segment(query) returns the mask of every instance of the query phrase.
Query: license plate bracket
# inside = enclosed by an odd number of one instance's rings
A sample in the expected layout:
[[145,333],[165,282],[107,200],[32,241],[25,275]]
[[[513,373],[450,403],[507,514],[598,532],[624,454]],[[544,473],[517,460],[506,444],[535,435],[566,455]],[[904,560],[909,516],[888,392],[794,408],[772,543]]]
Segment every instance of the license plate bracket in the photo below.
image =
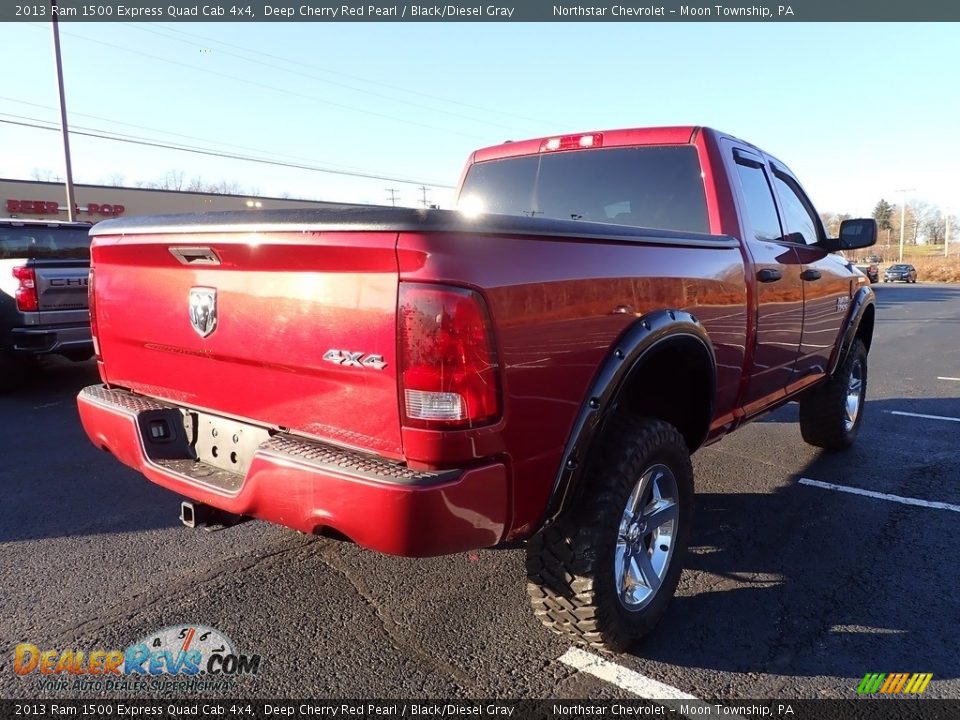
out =
[[185,422],[192,424],[194,440],[192,446],[198,460],[209,465],[245,476],[255,453],[260,444],[269,439],[270,435],[266,429],[217,416],[196,412],[191,412]]

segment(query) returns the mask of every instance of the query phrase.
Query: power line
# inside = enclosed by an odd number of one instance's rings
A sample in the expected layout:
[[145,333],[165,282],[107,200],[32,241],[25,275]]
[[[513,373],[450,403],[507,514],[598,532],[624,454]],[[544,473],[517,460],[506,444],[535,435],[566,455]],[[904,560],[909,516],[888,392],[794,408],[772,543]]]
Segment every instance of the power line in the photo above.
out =
[[[70,134],[150,147],[175,150],[197,154],[276,166],[332,174],[410,184],[418,182],[435,188],[453,189],[455,186],[439,183],[426,183],[422,181],[357,171],[337,170],[299,163],[245,156],[189,146],[167,144],[115,133],[96,132],[89,129],[75,127],[70,130]],[[31,118],[21,118],[17,120],[0,119],[0,123],[56,132],[59,128],[37,123],[50,122]],[[0,112],[2,116],[19,118],[21,117]]]
[[438,127],[378,112],[367,110],[301,93],[198,66],[169,59],[95,39],[73,33],[62,33],[73,37],[91,43],[100,45],[124,52],[148,58],[168,64],[189,69],[195,72],[200,72],[283,94],[288,95],[361,114],[419,127],[431,130],[470,138],[476,140],[478,136]]
[[396,206],[396,201],[398,194],[397,189],[391,187],[386,189],[389,194],[389,199],[392,206]]
[[[320,77],[315,74],[299,71],[258,60],[228,51],[218,50],[221,54],[275,70],[343,88],[393,102],[448,115],[473,122],[488,125],[506,130],[514,130],[512,126],[481,119],[475,116],[437,108],[412,101],[390,96],[383,93],[364,89],[341,82]],[[134,28],[164,38],[196,47],[195,41],[173,37],[155,29],[133,24]],[[256,51],[231,45],[219,43],[228,47],[237,47],[245,52],[266,55]],[[281,61],[309,68],[309,65],[286,60]],[[408,92],[398,88],[398,92]]]
[[[317,71],[413,95],[470,109],[517,119],[541,123],[546,122],[542,119],[534,118],[506,111],[454,100],[440,96],[375,80],[287,58],[277,55],[234,44],[228,43],[205,36],[161,25],[165,31],[195,38],[211,44],[227,47]],[[130,25],[145,29],[141,23],[130,23]]]
[[[259,148],[254,148],[247,146],[204,138],[116,120],[100,116],[76,112],[71,112],[70,116],[82,117],[99,120],[113,124],[145,131],[203,142],[230,148],[235,148],[259,153]],[[0,100],[6,101],[42,109],[56,111],[55,107],[2,96],[0,96]],[[326,162],[322,164],[332,168],[342,168],[353,171],[364,172],[363,168],[335,163]],[[271,152],[270,155],[274,157],[283,157],[302,160],[302,156],[297,156],[283,153]],[[28,118],[7,113],[0,114],[21,119],[35,120],[39,122],[50,122],[50,121]],[[100,132],[114,132],[97,128],[91,128]],[[152,140],[155,138],[146,138]]]

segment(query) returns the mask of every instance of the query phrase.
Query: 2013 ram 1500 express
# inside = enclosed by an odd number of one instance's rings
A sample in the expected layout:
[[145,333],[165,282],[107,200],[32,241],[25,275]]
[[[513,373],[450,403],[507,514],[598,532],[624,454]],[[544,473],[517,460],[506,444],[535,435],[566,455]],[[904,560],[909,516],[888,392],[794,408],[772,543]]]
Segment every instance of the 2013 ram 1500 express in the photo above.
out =
[[861,421],[874,316],[873,294],[864,277],[834,252],[874,244],[874,220],[846,220],[837,239],[828,237],[808,197],[785,164],[747,143],[707,128],[674,127],[600,132],[508,143],[474,152],[463,174],[457,211],[378,208],[231,213],[106,221],[92,230],[91,313],[102,383],[79,394],[80,417],[92,442],[166,488],[192,499],[188,509],[262,518],[306,532],[340,537],[386,553],[424,557],[526,539],[530,595],[536,612],[549,627],[596,647],[623,648],[654,625],[674,592],[692,525],[693,485],[690,453],[787,400],[799,399],[803,439],[822,448],[840,449],[853,442]]

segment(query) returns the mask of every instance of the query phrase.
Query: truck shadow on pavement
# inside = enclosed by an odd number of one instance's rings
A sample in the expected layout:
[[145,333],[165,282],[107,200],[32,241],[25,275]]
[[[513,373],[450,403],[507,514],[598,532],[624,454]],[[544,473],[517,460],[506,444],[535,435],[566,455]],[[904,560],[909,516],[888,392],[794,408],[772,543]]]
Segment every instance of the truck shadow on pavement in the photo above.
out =
[[80,424],[76,408],[76,394],[86,386],[100,381],[94,361],[75,363],[59,358],[44,359],[23,388],[0,398],[0,425],[4,430],[0,439],[0,487],[4,500],[0,505],[0,543],[42,539],[131,532],[176,526],[176,496],[150,483],[90,443]]
[[[891,410],[960,418],[960,398],[869,400],[857,445],[843,453],[821,453],[800,469],[767,465],[756,474],[775,478],[770,492],[730,492],[698,494],[694,534],[678,594],[658,628],[635,649],[636,656],[684,667],[786,676],[862,678],[866,672],[931,672],[940,679],[960,677],[960,596],[957,592],[960,563],[960,513],[906,504],[800,484],[802,478],[905,497],[960,506],[960,468],[956,441],[960,424],[890,415]],[[738,473],[753,490],[759,487],[748,458]],[[788,406],[775,413],[782,421],[795,422],[796,406]]]

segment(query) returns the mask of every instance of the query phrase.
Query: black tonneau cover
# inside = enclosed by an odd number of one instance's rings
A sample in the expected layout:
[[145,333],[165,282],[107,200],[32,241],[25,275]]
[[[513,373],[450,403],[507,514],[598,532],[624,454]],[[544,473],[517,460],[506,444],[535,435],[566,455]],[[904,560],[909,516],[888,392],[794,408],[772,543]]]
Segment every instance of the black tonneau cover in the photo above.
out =
[[735,247],[739,242],[728,236],[650,229],[616,224],[492,214],[483,214],[473,217],[458,211],[433,209],[413,209],[354,205],[331,208],[234,211],[121,218],[100,222],[91,231],[92,236],[119,235],[219,233],[242,232],[330,232],[353,231],[390,232],[427,232],[473,234],[497,234],[558,237],[589,240],[618,240],[637,243],[706,247]]

